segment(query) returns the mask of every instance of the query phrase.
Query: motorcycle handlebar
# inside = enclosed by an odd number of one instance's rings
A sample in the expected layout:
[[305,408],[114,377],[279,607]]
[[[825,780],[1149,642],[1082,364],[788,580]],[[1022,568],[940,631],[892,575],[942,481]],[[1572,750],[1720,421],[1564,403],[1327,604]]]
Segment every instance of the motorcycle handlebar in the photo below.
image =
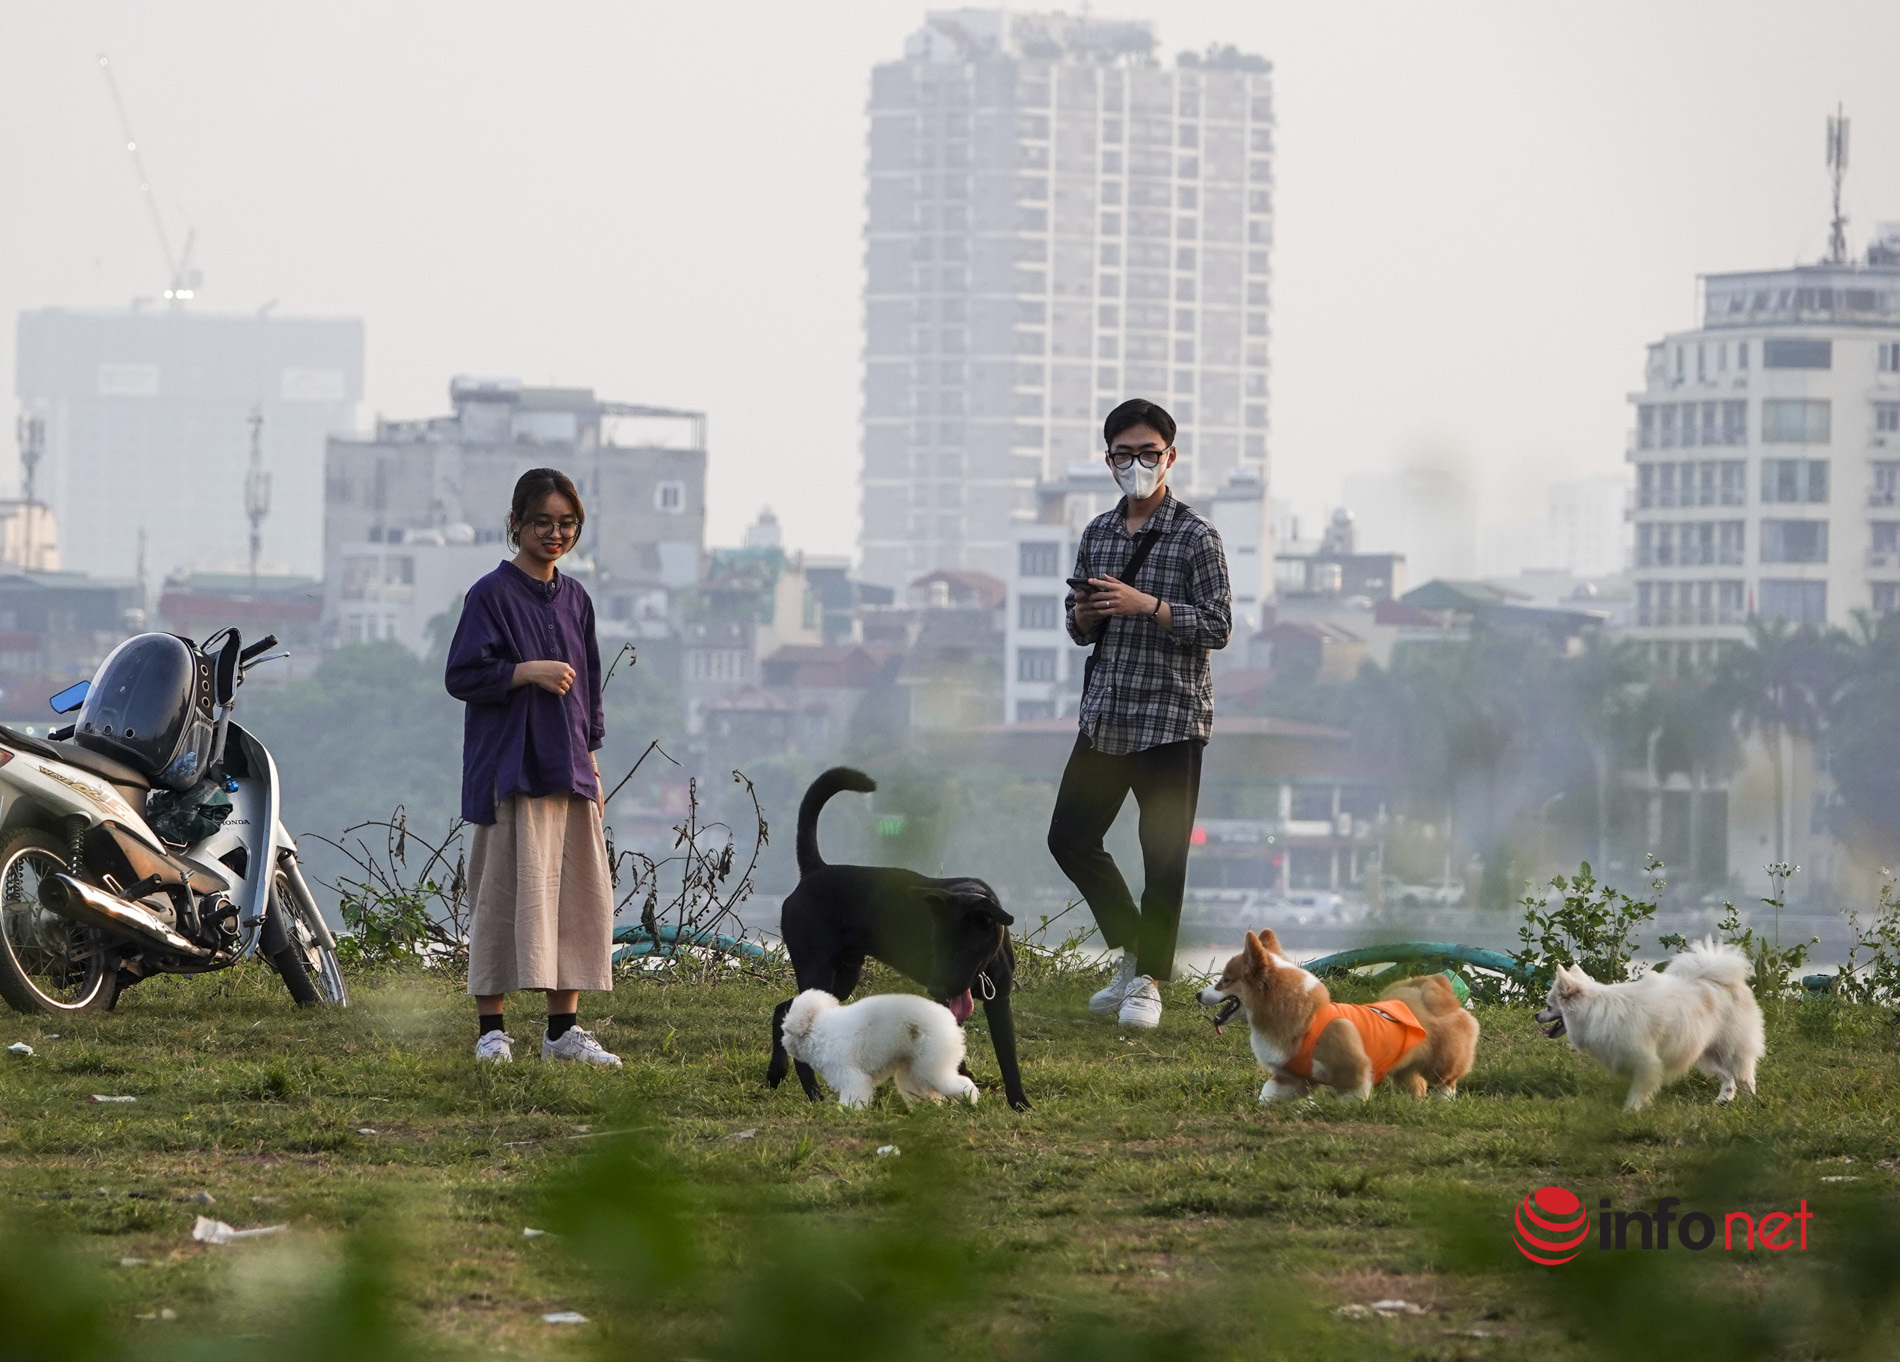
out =
[[240,662],[248,662],[278,644],[278,638],[274,635],[268,635],[256,643],[242,649],[239,655]]

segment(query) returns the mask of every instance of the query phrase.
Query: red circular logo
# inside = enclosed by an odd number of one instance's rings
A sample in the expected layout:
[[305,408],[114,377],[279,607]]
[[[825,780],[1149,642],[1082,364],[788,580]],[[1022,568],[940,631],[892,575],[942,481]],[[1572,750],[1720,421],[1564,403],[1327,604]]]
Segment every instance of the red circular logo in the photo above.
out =
[[1578,1195],[1565,1188],[1550,1184],[1536,1190],[1517,1205],[1514,1215],[1514,1241],[1520,1253],[1532,1262],[1552,1266],[1566,1263],[1576,1257],[1589,1234],[1589,1218]]

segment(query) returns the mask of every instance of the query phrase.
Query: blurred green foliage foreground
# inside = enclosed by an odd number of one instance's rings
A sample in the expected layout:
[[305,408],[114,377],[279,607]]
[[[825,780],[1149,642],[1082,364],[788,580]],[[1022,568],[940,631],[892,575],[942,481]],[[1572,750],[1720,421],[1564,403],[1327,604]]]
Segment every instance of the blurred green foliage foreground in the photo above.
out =
[[[1534,1029],[1526,1009],[1485,1008],[1478,1065],[1457,1102],[1256,1105],[1259,1078],[1240,1026],[1217,1038],[1176,984],[1160,1031],[1127,1040],[1086,1015],[1087,974],[1040,979],[1017,1000],[1032,1112],[994,1100],[994,1063],[981,1027],[971,1026],[971,1064],[987,1093],[978,1108],[904,1110],[890,1094],[860,1114],[761,1087],[767,1020],[780,980],[627,981],[583,1016],[628,1063],[618,1074],[542,1065],[526,1042],[512,1068],[475,1068],[468,1004],[451,982],[420,971],[365,976],[348,1012],[294,1012],[272,979],[240,973],[141,985],[113,1016],[50,1021],[0,1016],[0,1043],[30,1043],[32,1057],[0,1053],[0,1359],[374,1359],[488,1355],[571,1358],[873,1359],[1546,1358],[1900,1357],[1900,1057],[1889,1011],[1827,999],[1772,1003],[1760,1097],[1717,1108],[1702,1076],[1669,1088],[1648,1112],[1621,1112],[1622,1083]],[[1511,1208],[1546,1182],[1637,1210],[1668,1194],[1707,1210],[1813,1210],[1809,1252],[1590,1252],[1562,1268],[1534,1268],[1511,1247]],[[216,1247],[191,1238],[199,1215],[281,1233]],[[531,1012],[513,1023],[519,1042],[538,1029]]]

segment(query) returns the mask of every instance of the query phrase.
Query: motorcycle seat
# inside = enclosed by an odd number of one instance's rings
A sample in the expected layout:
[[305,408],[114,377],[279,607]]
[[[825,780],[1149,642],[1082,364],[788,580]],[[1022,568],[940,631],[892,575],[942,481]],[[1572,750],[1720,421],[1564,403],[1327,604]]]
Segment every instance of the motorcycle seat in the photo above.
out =
[[118,787],[129,787],[138,791],[149,791],[152,782],[147,777],[121,762],[81,747],[71,742],[54,742],[33,737],[0,725],[0,745],[73,766],[97,776]]

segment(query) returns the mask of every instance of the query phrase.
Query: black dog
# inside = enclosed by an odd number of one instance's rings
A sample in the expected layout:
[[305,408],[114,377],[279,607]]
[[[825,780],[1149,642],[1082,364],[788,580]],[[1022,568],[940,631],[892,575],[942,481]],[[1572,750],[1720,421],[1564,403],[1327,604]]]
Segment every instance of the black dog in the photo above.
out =
[[[783,903],[780,932],[794,966],[799,991],[817,987],[844,1001],[857,986],[866,957],[878,959],[918,982],[963,1021],[974,1011],[973,992],[980,992],[1008,1099],[1019,1110],[1029,1107],[1021,1085],[1011,1004],[1014,958],[1008,928],[1014,923],[989,885],[971,878],[932,879],[902,868],[827,865],[818,851],[817,824],[824,804],[839,790],[874,792],[876,783],[862,773],[842,766],[822,773],[807,790],[800,807],[796,849],[801,882]],[[777,1005],[772,1018],[772,1056],[766,1081],[777,1088],[791,1063],[783,1045],[782,1024],[792,999]],[[821,1097],[815,1074],[807,1064],[795,1066],[805,1093],[815,1101]]]

